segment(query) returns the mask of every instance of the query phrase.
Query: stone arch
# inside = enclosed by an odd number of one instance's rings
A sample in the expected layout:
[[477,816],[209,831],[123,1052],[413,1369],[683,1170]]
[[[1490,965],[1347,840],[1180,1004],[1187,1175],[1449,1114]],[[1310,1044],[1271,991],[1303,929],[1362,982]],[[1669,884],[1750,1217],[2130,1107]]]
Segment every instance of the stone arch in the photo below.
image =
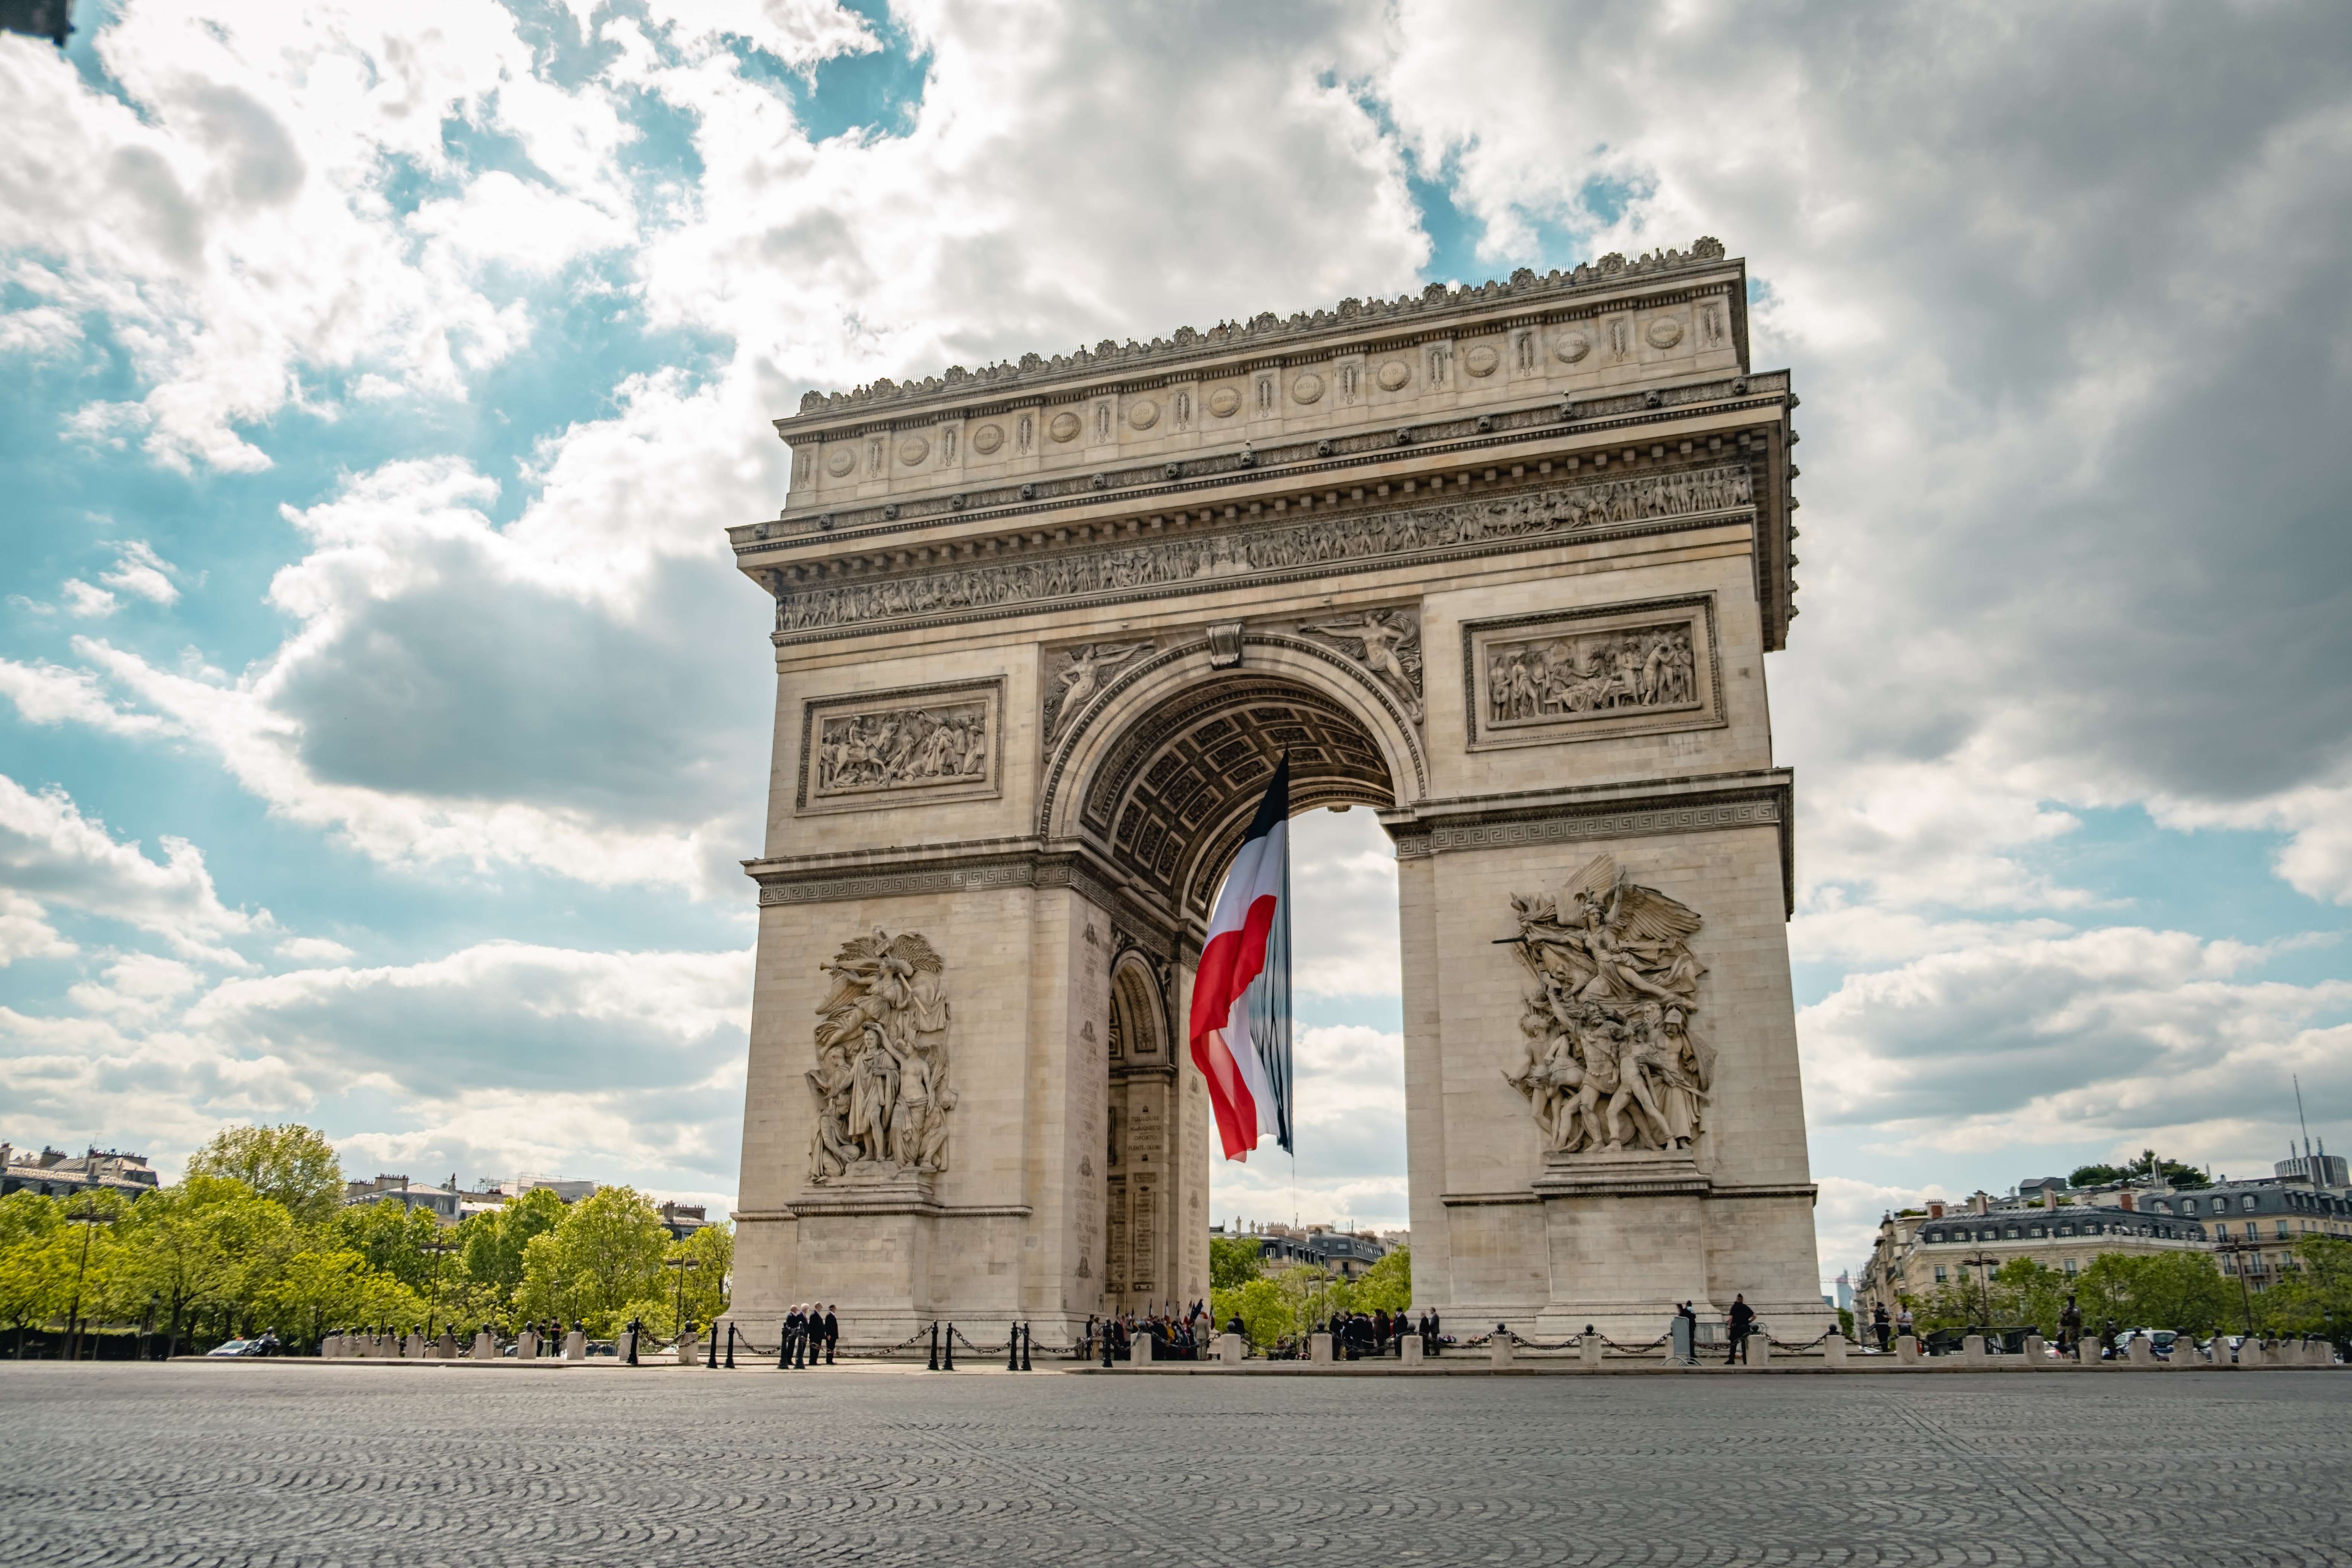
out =
[[1292,754],[1292,809],[1359,804],[1384,809],[1408,805],[1425,790],[1427,772],[1421,740],[1398,698],[1361,667],[1315,643],[1275,631],[1243,635],[1239,664],[1217,668],[1207,637],[1160,651],[1119,674],[1072,722],[1048,759],[1037,815],[1042,837],[1086,843],[1130,873],[1133,889],[1179,921],[1199,921],[1281,752]]

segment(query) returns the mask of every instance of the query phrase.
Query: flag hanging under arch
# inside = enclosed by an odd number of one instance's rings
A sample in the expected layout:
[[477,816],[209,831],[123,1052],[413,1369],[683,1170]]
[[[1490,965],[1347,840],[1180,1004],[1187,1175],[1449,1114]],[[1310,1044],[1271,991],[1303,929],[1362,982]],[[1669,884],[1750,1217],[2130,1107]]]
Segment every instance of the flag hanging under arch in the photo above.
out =
[[1291,1004],[1287,832],[1289,784],[1286,753],[1278,765],[1221,890],[1194,981],[1189,1026],[1191,1055],[1205,1079],[1225,1158],[1244,1161],[1269,1132],[1281,1149],[1295,1152],[1291,1111]]

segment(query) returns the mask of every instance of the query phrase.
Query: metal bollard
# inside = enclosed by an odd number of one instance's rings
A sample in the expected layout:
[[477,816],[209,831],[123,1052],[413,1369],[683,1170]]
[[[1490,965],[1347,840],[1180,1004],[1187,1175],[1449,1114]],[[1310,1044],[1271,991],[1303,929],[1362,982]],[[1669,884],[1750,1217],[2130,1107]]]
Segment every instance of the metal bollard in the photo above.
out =
[[726,1369],[735,1371],[734,1348],[736,1334],[735,1324],[730,1320],[726,1354]]
[[1024,1372],[1032,1371],[1031,1353],[1034,1347],[1034,1330],[1024,1322],[1022,1326],[1022,1350],[1020,1370]]
[[936,1372],[940,1370],[940,1324],[936,1320],[930,1329],[930,1352],[927,1370]]
[[1018,1355],[1019,1346],[1019,1325],[1015,1323],[1009,1327],[1008,1332],[1007,1363],[1005,1371],[1015,1372],[1020,1371]]
[[1112,1369],[1114,1364],[1110,1324],[1107,1319],[1102,1329],[1102,1367],[1107,1370]]
[[719,1343],[717,1336],[714,1332],[709,1338],[706,1361],[706,1370],[717,1370],[718,1363]]
[[791,1370],[791,1335],[789,1327],[780,1327],[780,1341],[777,1371]]
[[953,1350],[953,1342],[955,1335],[955,1328],[951,1321],[947,1326],[942,1370],[950,1373],[955,1370]]

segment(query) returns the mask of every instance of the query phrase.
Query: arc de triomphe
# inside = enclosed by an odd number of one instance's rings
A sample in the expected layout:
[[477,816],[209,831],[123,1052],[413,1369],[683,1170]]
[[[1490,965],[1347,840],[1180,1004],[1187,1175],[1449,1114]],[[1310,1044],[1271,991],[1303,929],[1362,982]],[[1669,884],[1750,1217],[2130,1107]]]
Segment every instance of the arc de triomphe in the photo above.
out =
[[1398,853],[1414,1295],[1454,1322],[1654,1337],[1678,1300],[1725,1308],[1740,1290],[1783,1337],[1822,1323],[1785,926],[1791,893],[1791,775],[1773,766],[1763,666],[1793,619],[1790,383],[1748,363],[1745,265],[1706,238],[1690,249],[1290,316],[805,399],[777,428],[793,452],[789,502],[777,520],[729,531],[740,568],[775,597],[776,725],[759,916],[733,1317],[762,1340],[793,1301],[838,1302],[848,1339],[887,1343],[945,1317],[979,1338],[1018,1318],[1057,1339],[1094,1313],[1206,1296],[1212,1122],[1181,1038],[1189,975],[1215,888],[1277,756],[1290,753],[1295,809],[1374,808]]

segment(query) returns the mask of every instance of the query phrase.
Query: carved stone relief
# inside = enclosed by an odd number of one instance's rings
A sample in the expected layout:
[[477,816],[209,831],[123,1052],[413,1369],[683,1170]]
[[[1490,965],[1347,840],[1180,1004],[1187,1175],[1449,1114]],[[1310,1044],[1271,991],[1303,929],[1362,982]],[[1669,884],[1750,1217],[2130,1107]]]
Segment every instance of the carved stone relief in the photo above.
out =
[[1049,749],[1118,668],[1139,655],[1150,651],[1154,644],[1144,642],[1126,645],[1088,644],[1049,656],[1046,679],[1043,689],[1043,739]]
[[1425,553],[1478,548],[1492,542],[1573,534],[1619,524],[1737,510],[1752,505],[1748,469],[1736,464],[1647,478],[1592,482],[1508,497],[1271,524],[1138,543],[1055,551],[1029,561],[910,573],[870,582],[789,588],[778,600],[777,629],[783,634],[870,627],[902,618],[969,613],[1101,596],[1134,596],[1226,576],[1327,571],[1351,562],[1375,565]]
[[1497,351],[1490,345],[1481,343],[1474,346],[1463,354],[1463,367],[1473,378],[1484,378],[1491,375],[1500,364],[1501,357]]
[[1411,379],[1411,369],[1401,360],[1391,360],[1381,367],[1377,375],[1378,384],[1385,390],[1394,392],[1402,389]]
[[1556,341],[1554,348],[1555,356],[1563,363],[1575,364],[1587,357],[1592,350],[1592,342],[1590,337],[1580,331],[1570,331],[1563,334]]
[[1129,410],[1128,422],[1134,428],[1139,431],[1149,429],[1157,423],[1160,412],[1157,404],[1147,398],[1137,400]]
[[1299,626],[1301,637],[1339,648],[1343,654],[1387,685],[1404,706],[1409,719],[1417,725],[1423,721],[1422,661],[1418,619],[1411,610],[1375,608],[1356,616]]
[[948,1166],[949,1119],[959,1100],[950,1081],[950,1016],[942,959],[923,936],[909,932],[892,937],[879,928],[842,946],[835,959],[818,966],[833,979],[814,1032],[816,1065],[805,1074],[816,1105],[816,1130],[812,1140],[809,1181],[820,1186],[896,1181],[936,1173]]
[[1047,426],[1047,435],[1057,443],[1066,443],[1076,438],[1081,431],[1082,422],[1076,415],[1066,411],[1054,416]]
[[1303,405],[1312,405],[1320,399],[1324,392],[1324,383],[1321,376],[1312,374],[1299,375],[1294,382],[1291,389],[1293,400]]
[[1002,681],[989,680],[810,700],[804,708],[798,808],[803,811],[852,810],[993,795],[997,791]]
[[1680,322],[1672,317],[1655,319],[1648,325],[1644,336],[1653,347],[1661,350],[1671,350],[1682,341],[1684,330]]
[[993,424],[988,424],[981,426],[972,436],[971,444],[974,450],[984,457],[993,455],[1003,445],[1003,435],[1001,427]]
[[1206,405],[1210,413],[1217,418],[1230,417],[1241,406],[1241,395],[1236,390],[1229,386],[1216,388],[1207,396]]
[[1549,1155],[1559,1159],[1638,1150],[1686,1154],[1704,1130],[1717,1056],[1693,1029],[1698,984],[1706,971],[1688,945],[1703,918],[1668,895],[1633,882],[1603,853],[1555,893],[1511,897],[1517,933],[1503,940],[1521,965],[1523,1059],[1505,1079],[1529,1100]]
[[1471,746],[1522,744],[1719,723],[1710,600],[1696,598],[1467,623],[1464,628],[1465,680]]

